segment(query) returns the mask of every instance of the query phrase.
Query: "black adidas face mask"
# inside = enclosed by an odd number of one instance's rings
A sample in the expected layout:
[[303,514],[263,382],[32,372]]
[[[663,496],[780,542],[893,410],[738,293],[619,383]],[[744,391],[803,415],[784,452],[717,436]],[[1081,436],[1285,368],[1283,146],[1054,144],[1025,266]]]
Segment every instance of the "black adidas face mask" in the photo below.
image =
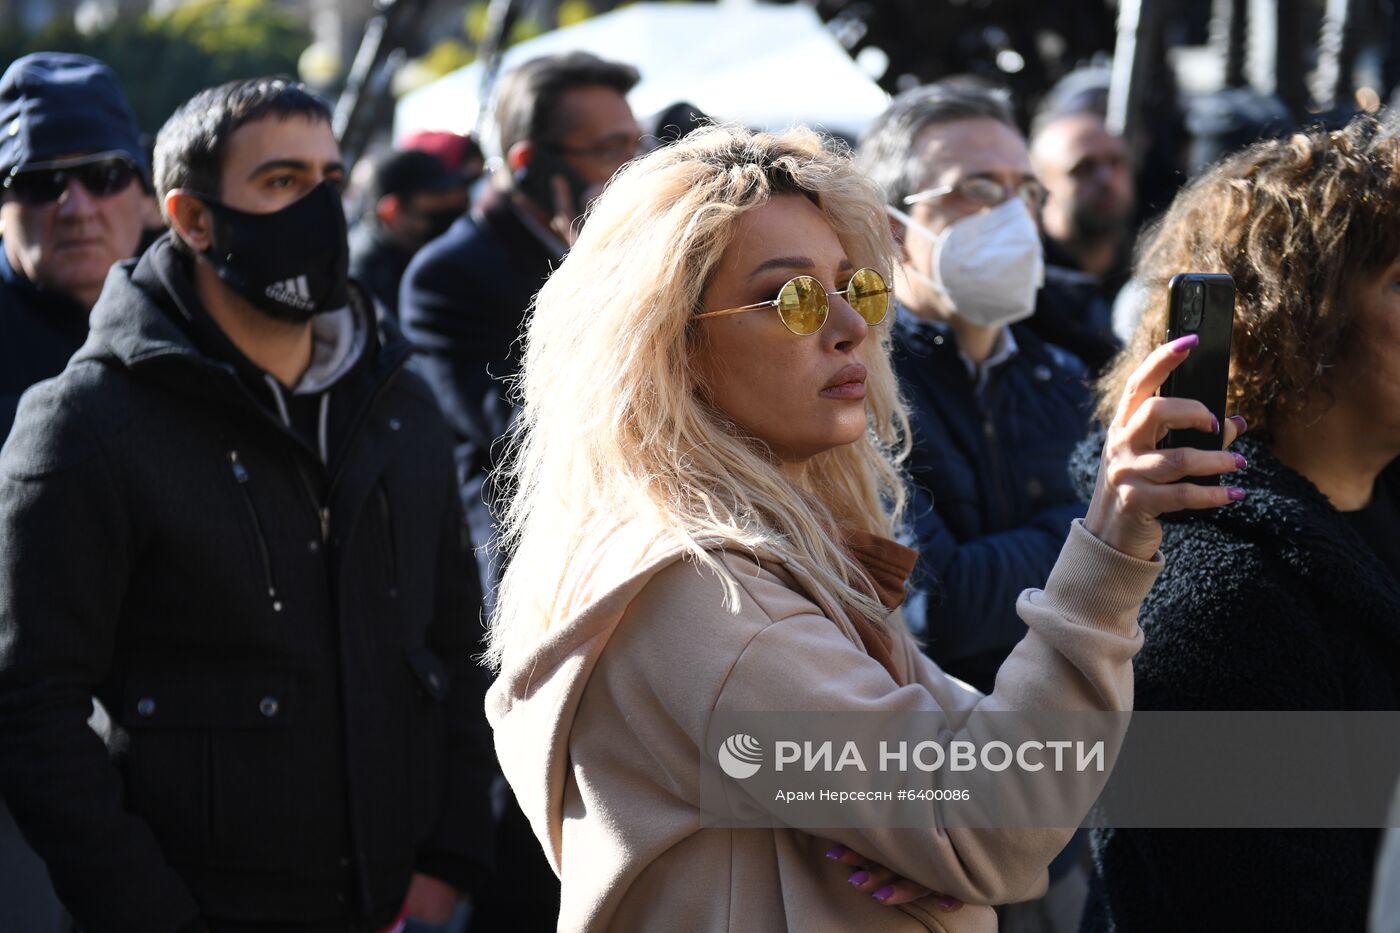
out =
[[270,317],[301,324],[320,312],[335,310],[348,305],[348,250],[347,227],[338,187],[324,181],[305,196],[277,212],[262,214],[245,212],[206,198],[201,198],[212,214],[212,244],[204,255],[225,284]]

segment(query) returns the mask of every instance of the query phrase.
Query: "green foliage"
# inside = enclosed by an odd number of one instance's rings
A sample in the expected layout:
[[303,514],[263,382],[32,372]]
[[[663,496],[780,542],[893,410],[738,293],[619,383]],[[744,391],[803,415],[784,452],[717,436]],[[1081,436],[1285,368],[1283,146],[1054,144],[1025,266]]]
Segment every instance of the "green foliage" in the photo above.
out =
[[579,23],[593,16],[595,12],[590,3],[585,0],[561,0],[558,6],[557,15],[558,23],[561,28]]
[[476,59],[476,50],[459,40],[450,38],[439,41],[430,50],[417,60],[418,64],[429,74],[434,77],[441,77],[469,64]]
[[107,63],[117,73],[143,131],[154,133],[177,106],[200,90],[230,80],[267,74],[295,74],[298,57],[309,41],[309,34],[295,18],[269,0],[198,0],[163,15],[121,18],[105,29],[87,35],[78,32],[69,21],[58,20],[33,35],[17,35],[15,30],[0,30],[0,61],[4,66],[21,55],[36,51],[65,51],[90,55]]

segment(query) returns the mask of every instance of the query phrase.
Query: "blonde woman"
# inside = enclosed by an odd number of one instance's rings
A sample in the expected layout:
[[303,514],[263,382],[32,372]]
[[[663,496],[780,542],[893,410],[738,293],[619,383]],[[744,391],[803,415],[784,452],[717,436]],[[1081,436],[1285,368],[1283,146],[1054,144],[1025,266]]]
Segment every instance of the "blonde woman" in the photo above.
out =
[[992,905],[1036,896],[1069,831],[833,830],[837,845],[797,830],[702,828],[697,777],[707,718],[717,710],[1128,709],[1132,693],[1131,659],[1141,643],[1135,613],[1159,569],[1157,513],[1224,504],[1228,491],[1178,482],[1184,475],[1234,471],[1231,454],[1193,452],[1176,461],[1152,449],[1168,426],[1209,426],[1204,406],[1150,397],[1189,347],[1159,347],[1136,372],[1110,429],[1101,486],[1044,588],[1023,593],[1018,609],[1030,628],[986,698],[945,675],[919,652],[895,611],[913,555],[890,540],[904,504],[897,462],[907,424],[886,352],[892,244],[880,197],[840,153],[806,130],[772,135],[709,127],[626,167],[596,204],[580,239],[538,296],[524,356],[521,415],[505,532],[512,555],[491,632],[491,660],[500,673],[487,701],[502,767],[562,883],[561,931],[994,930]]

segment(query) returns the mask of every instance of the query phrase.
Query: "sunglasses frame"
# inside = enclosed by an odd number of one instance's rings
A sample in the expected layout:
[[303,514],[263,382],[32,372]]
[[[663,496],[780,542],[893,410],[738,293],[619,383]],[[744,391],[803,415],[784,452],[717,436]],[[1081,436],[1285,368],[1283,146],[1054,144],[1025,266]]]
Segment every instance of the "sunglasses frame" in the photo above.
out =
[[99,166],[112,162],[121,162],[132,175],[125,184],[105,193],[93,190],[82,172],[75,172],[70,176],[75,178],[91,197],[110,197],[125,191],[133,181],[141,178],[140,169],[126,152],[114,150],[60,159],[14,166],[3,179],[0,187],[18,202],[32,206],[50,204],[59,200],[67,189],[66,182],[53,197],[34,199],[23,196],[15,186],[16,180],[26,174],[46,172],[50,173],[65,172]]
[[[978,176],[970,176],[951,184],[923,190],[910,195],[902,199],[903,206],[911,206],[920,202],[946,196],[955,192],[973,201],[994,207],[1016,196],[1033,211],[1037,211],[1043,206],[1048,193],[1041,182],[1034,179],[1026,179],[1017,185],[1010,188],[997,180]],[[970,182],[979,182],[991,184],[1003,189],[1005,196],[995,203],[968,193],[964,189]],[[1036,191],[1034,203],[1026,198],[1022,192],[1028,189]]]
[[[830,308],[829,298],[834,295],[841,295],[854,309],[854,304],[850,299],[848,293],[857,276],[868,271],[878,278],[882,286],[881,290],[870,294],[883,294],[886,298],[884,313],[878,321],[870,322],[862,315],[868,326],[878,326],[888,318],[890,306],[889,296],[893,294],[893,290],[882,274],[876,269],[869,267],[863,267],[854,272],[846,288],[832,291],[827,291],[815,277],[808,275],[797,275],[786,281],[779,290],[780,296],[782,291],[800,280],[806,279],[814,283],[825,301],[825,308],[821,322],[813,331],[805,334],[794,329],[782,315],[780,310],[779,317],[785,328],[797,336],[811,336],[820,332],[829,318]],[[780,297],[739,307],[701,313],[694,316],[696,320],[707,318],[729,315],[771,307],[778,309],[781,303]]]

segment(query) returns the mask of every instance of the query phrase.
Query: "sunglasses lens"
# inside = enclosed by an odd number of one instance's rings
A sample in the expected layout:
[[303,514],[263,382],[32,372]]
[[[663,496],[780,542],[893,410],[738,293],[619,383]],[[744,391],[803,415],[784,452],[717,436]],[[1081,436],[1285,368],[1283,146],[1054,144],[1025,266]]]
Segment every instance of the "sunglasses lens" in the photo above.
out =
[[778,296],[778,311],[785,326],[795,334],[804,336],[816,333],[826,321],[828,308],[825,289],[817,280],[808,276],[798,276],[785,284]]
[[84,166],[73,170],[90,194],[101,197],[112,195],[124,190],[132,181],[135,174],[131,164],[119,159],[113,159]]
[[18,172],[7,180],[6,191],[22,204],[33,205],[46,203],[59,199],[66,186],[66,178],[61,172],[51,171]]
[[881,323],[887,314],[890,301],[888,287],[880,273],[870,268],[862,268],[853,275],[847,288],[847,301],[867,323],[873,325]]
[[29,205],[40,205],[58,200],[67,188],[70,180],[76,177],[91,196],[107,197],[125,190],[135,178],[135,168],[123,159],[112,158],[97,162],[69,167],[21,171],[9,178],[6,189],[16,200]]

